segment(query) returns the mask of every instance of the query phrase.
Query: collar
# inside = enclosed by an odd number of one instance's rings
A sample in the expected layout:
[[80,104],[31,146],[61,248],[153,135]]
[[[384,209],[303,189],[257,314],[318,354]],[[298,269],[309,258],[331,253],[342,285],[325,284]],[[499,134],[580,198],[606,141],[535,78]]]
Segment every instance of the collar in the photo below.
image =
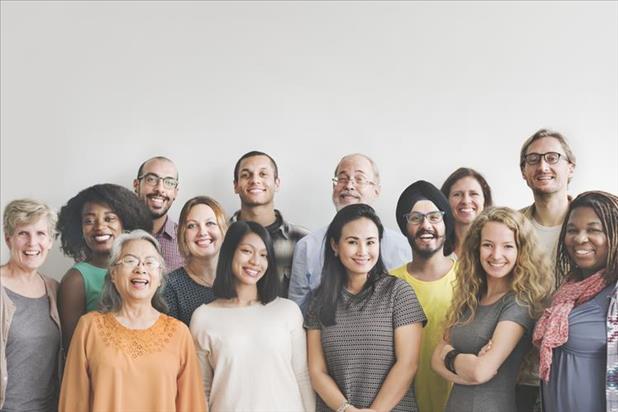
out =
[[[523,215],[529,219],[533,219],[535,210],[536,209],[535,205],[537,204],[533,203],[530,206],[526,207],[520,211]],[[572,202],[573,198],[571,195],[567,195],[568,202],[569,204]]]
[[[291,230],[289,223],[284,220],[280,211],[276,209],[274,210],[276,218],[275,222],[265,227],[272,236],[279,234],[285,238],[285,239],[289,239],[289,234]],[[233,223],[239,220],[240,210],[237,210],[232,216],[229,220],[230,223]]]
[[170,216],[166,216],[166,220],[162,228],[162,229],[156,234],[160,236],[164,235],[169,238],[173,240],[176,240],[177,235],[176,230],[177,226],[175,222],[172,221],[169,217]]

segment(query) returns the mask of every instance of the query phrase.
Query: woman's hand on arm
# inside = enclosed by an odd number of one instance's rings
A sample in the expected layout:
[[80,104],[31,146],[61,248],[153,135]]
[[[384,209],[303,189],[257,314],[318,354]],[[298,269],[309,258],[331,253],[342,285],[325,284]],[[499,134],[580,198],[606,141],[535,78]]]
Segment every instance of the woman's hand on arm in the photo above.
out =
[[[432,356],[432,362],[431,360],[432,369],[442,377],[447,380],[454,383],[464,385],[473,385],[474,383],[470,381],[466,380],[462,377],[449,371],[444,364],[444,359],[447,353],[454,349],[452,346],[442,339],[438,344],[435,349]],[[460,354],[458,357],[462,355]]]
[[[321,338],[321,331],[318,329],[309,329],[307,332],[307,341],[308,365],[310,378],[313,388],[330,409],[335,411],[347,400],[338,387],[336,383],[328,373],[325,357],[322,349]],[[357,408],[349,407],[345,412],[354,412]]]
[[514,321],[506,320],[498,322],[491,339],[489,349],[485,349],[486,345],[479,353],[485,352],[481,355],[467,354],[458,355],[455,359],[454,365],[458,375],[467,380],[479,385],[486,382],[493,378],[502,364],[512,352],[522,337],[525,331],[524,327]]
[[81,273],[72,267],[64,276],[60,284],[58,302],[60,319],[62,327],[63,343],[66,352],[68,352],[70,341],[80,317],[86,313],[85,295],[84,282]]
[[394,330],[395,362],[386,377],[376,397],[371,405],[371,409],[378,411],[389,411],[395,407],[407,393],[412,383],[418,367],[422,332],[422,323],[414,323],[398,327]]

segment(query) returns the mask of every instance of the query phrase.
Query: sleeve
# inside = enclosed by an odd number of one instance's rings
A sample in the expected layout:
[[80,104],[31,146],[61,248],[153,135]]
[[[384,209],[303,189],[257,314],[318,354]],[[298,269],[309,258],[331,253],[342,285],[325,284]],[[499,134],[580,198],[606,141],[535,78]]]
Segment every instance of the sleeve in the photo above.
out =
[[198,361],[200,366],[200,374],[203,387],[202,388],[205,394],[206,402],[210,402],[210,396],[213,374],[214,372],[209,362],[210,350],[208,334],[203,324],[204,313],[203,315],[204,305],[195,310],[191,319],[190,328],[191,334],[193,338]]
[[313,391],[308,370],[307,358],[306,335],[303,326],[303,317],[299,308],[295,306],[290,306],[291,318],[291,340],[292,366],[302,399],[305,412],[315,411],[315,394]]
[[92,323],[92,316],[82,316],[78,322],[70,344],[67,359],[64,370],[58,409],[61,412],[82,411],[86,411],[90,409],[90,381],[89,366],[86,346],[88,335],[93,332]]
[[310,275],[308,272],[307,239],[303,238],[297,242],[294,249],[290,279],[288,297],[304,310],[306,309],[306,299],[310,292],[310,285],[309,281]]
[[498,319],[498,322],[503,321],[512,321],[517,323],[523,327],[528,335],[531,333],[535,322],[529,313],[528,307],[517,302],[514,294],[510,294],[505,300],[505,302]]
[[182,322],[178,321],[179,325],[179,331],[182,335],[181,342],[182,361],[177,380],[176,412],[202,412],[207,410],[207,403],[203,386],[199,377],[200,373],[200,368],[194,344],[190,334],[187,328]]
[[175,272],[173,272],[169,275],[168,282],[165,286],[163,293],[164,300],[167,304],[168,308],[168,315],[176,319],[179,319],[179,307],[178,296],[176,292],[174,285],[173,277]]
[[304,327],[307,329],[321,329],[321,324],[319,320],[317,300],[315,296],[311,300],[309,307],[304,317]]
[[396,329],[397,327],[420,322],[424,327],[428,321],[412,287],[406,282],[397,278],[393,278],[392,280],[394,283],[393,290],[393,329]]

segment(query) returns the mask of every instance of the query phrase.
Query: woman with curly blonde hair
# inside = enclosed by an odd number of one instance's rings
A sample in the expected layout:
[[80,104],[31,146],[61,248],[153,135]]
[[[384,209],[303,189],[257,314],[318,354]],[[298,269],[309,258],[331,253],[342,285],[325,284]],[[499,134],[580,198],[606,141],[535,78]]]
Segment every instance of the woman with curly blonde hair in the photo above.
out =
[[458,265],[452,304],[448,313],[444,338],[436,348],[431,362],[435,371],[454,384],[447,406],[446,411],[478,411],[482,410],[507,412],[516,411],[515,386],[518,373],[524,355],[531,347],[530,338],[535,319],[541,315],[553,283],[550,266],[539,250],[533,228],[524,216],[510,208],[491,208],[484,211],[473,223],[464,240],[463,252]]

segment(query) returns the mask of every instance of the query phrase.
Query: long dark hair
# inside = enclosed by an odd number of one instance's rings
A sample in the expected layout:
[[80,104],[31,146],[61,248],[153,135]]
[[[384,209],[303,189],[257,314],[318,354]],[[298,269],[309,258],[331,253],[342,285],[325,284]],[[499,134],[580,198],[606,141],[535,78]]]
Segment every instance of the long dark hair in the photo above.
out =
[[221,247],[216,272],[216,276],[213,285],[213,291],[216,298],[231,299],[237,297],[234,278],[232,271],[233,261],[234,255],[242,239],[248,234],[253,233],[260,237],[264,243],[267,251],[267,258],[268,266],[265,273],[257,282],[257,288],[258,300],[264,305],[272,301],[278,296],[279,288],[279,279],[276,272],[276,265],[274,252],[271,237],[267,230],[259,224],[251,221],[235,221],[228,229]]
[[[320,322],[327,327],[336,324],[336,312],[337,304],[341,297],[342,290],[347,280],[347,272],[340,260],[335,254],[331,246],[331,241],[336,243],[340,240],[343,227],[348,223],[363,218],[371,220],[377,227],[380,241],[382,240],[384,228],[379,218],[372,207],[365,204],[351,204],[338,211],[328,228],[325,237],[324,265],[322,271],[320,285],[317,290],[315,300],[310,310],[317,311]],[[371,289],[365,299],[369,298],[373,292],[375,281],[388,274],[381,257],[381,252],[375,265],[369,272],[362,290]]]

